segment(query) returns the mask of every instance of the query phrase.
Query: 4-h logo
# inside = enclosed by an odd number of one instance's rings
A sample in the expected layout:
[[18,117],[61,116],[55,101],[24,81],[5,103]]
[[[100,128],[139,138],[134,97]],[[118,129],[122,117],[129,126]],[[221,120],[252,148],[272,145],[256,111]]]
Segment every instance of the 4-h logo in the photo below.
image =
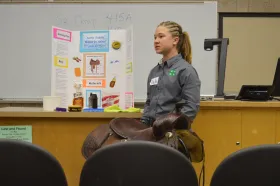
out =
[[169,76],[175,76],[176,75],[176,71],[174,70],[170,70],[169,72]]

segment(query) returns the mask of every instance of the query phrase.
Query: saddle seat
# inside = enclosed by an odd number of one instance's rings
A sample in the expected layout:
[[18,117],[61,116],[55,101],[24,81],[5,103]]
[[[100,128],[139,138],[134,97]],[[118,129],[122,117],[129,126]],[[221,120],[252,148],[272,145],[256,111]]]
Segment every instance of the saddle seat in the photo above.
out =
[[139,121],[134,119],[128,118],[114,118],[109,124],[110,128],[118,135],[123,138],[131,139],[140,138],[148,140],[152,139],[151,138],[152,133],[151,128]]
[[153,128],[148,126],[137,120],[130,118],[116,118],[112,120],[109,125],[112,131],[113,129],[114,133],[123,138],[129,140],[140,140],[151,141],[155,141],[158,139],[154,136],[153,132]]

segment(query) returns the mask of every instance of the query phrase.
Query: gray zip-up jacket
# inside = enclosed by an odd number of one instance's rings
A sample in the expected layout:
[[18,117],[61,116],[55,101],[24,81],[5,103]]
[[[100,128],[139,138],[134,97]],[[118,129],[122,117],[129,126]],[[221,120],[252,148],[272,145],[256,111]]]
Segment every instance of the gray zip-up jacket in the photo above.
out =
[[147,83],[147,97],[145,105],[143,114],[141,120],[148,124],[152,124],[152,123],[156,118],[158,116],[170,113],[175,110],[175,104],[179,102],[183,102],[184,104],[181,110],[181,112],[187,116],[192,120],[194,120],[199,110],[200,102],[200,92],[201,82],[197,73],[195,69],[192,65],[188,63],[182,58],[181,53],[164,62],[160,63],[153,68],[150,72]]

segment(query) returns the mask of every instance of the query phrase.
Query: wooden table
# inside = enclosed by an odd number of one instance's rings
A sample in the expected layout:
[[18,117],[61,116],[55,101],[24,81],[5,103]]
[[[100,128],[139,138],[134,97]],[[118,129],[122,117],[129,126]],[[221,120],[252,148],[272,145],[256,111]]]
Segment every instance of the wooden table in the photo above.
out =
[[[230,154],[242,148],[260,144],[274,144],[280,142],[280,101],[257,102],[235,101],[207,101],[205,102],[201,102],[201,109],[192,127],[205,142],[206,164],[206,185],[210,185],[211,178],[214,171],[221,161]],[[197,172],[201,169],[201,164],[194,164]]]
[[[209,185],[213,173],[215,169],[222,160],[231,153],[243,148],[259,144],[274,144],[280,142],[280,102],[276,101],[262,102],[221,101],[203,101],[198,115],[193,124],[193,128],[205,142],[206,160],[206,185]],[[81,154],[81,146],[86,136],[97,126],[101,124],[107,124],[112,118],[119,117],[140,118],[142,113],[69,113],[45,112],[40,108],[5,107],[7,108],[0,108],[0,125],[32,125],[33,131],[33,143],[41,146],[53,154],[61,163],[67,175],[69,186],[77,186],[79,183],[79,177],[84,160]],[[198,174],[201,168],[201,163],[193,163]]]

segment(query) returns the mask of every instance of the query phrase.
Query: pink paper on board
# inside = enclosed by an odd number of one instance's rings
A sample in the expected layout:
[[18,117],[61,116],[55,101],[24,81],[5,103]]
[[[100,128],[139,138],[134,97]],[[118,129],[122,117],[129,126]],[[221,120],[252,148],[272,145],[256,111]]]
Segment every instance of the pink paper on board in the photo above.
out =
[[53,28],[53,36],[55,39],[62,40],[70,42],[72,41],[72,32],[66,30],[55,28]]
[[125,92],[125,109],[128,109],[130,107],[134,107],[134,97],[133,92]]

